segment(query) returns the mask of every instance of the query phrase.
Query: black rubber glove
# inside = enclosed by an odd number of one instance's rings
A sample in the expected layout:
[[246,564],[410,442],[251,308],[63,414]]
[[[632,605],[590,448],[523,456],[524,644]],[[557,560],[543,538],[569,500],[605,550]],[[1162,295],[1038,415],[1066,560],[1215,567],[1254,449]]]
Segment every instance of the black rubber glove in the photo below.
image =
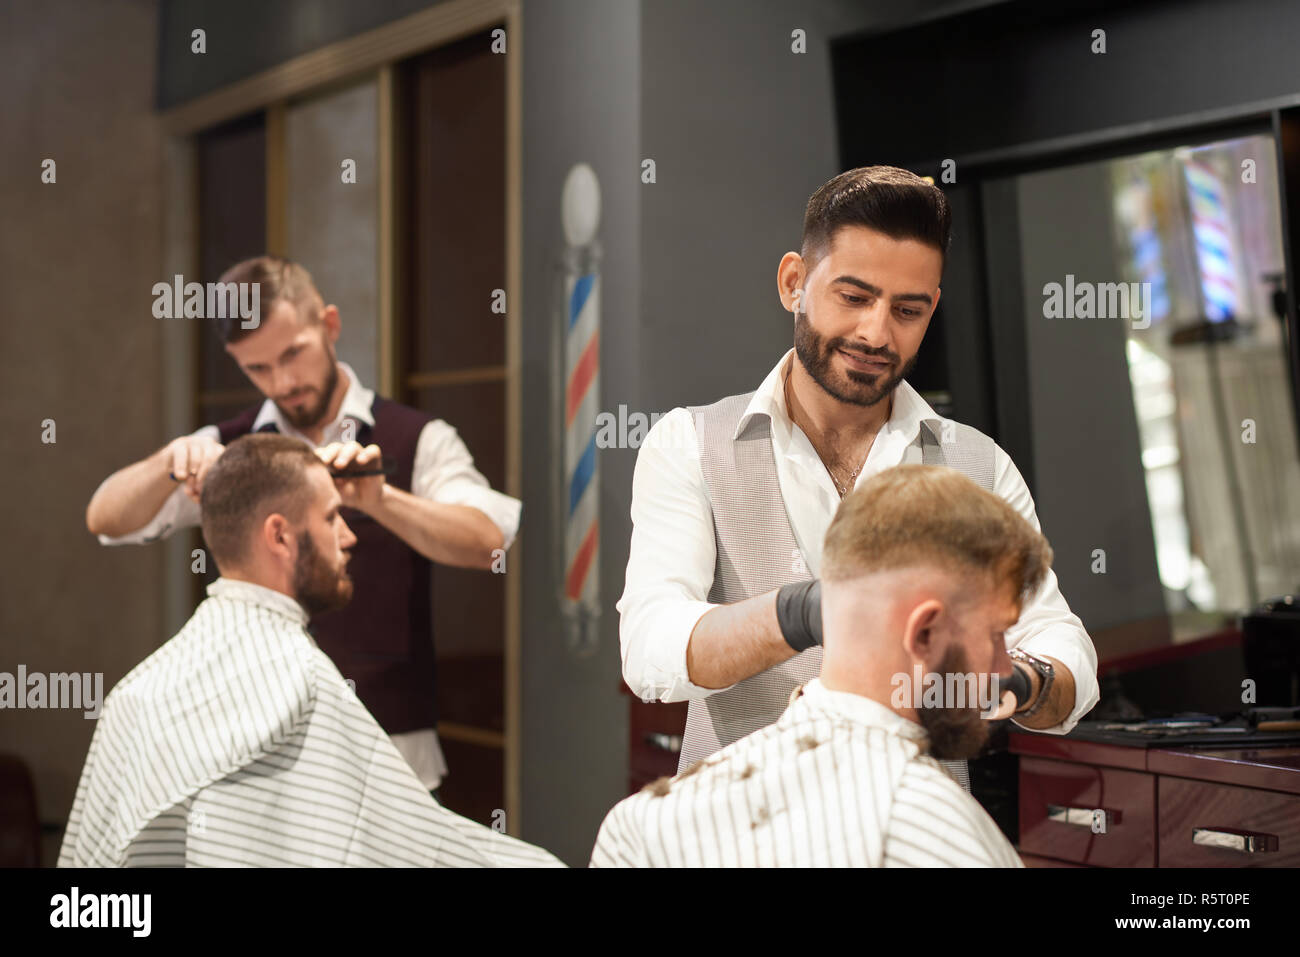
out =
[[822,643],[821,589],[819,580],[811,579],[782,586],[778,591],[776,601],[776,610],[779,626],[786,641],[797,653]]
[[1013,665],[1013,675],[1005,680],[999,678],[999,699],[1004,691],[1010,690],[1016,700],[1016,712],[1026,706],[1032,693],[1032,684],[1028,675],[1022,667]]

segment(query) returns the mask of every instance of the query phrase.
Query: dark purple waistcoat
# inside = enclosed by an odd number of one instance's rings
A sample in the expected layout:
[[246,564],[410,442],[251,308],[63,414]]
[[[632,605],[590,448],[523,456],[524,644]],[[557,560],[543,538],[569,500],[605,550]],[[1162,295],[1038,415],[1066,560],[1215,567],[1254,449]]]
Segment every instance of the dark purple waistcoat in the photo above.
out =
[[[370,517],[357,510],[344,508],[342,516],[357,538],[348,567],[354,586],[352,601],[342,609],[313,618],[309,630],[346,679],[353,679],[358,697],[390,735],[436,726],[435,659],[432,629],[431,562]],[[421,430],[432,417],[393,401],[376,396],[372,407],[373,427],[358,421],[357,442],[379,445],[385,462],[396,462],[396,472],[387,479],[389,484],[410,492],[416,448]],[[260,405],[218,425],[223,445],[249,432],[259,410]],[[269,422],[261,431],[278,431]]]

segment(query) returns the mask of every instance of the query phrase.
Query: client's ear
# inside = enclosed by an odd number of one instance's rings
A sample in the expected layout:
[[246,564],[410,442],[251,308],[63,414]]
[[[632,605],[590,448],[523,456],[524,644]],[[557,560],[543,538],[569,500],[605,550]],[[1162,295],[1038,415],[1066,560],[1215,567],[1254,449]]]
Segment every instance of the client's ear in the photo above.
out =
[[931,671],[942,657],[939,638],[936,633],[936,628],[944,612],[943,602],[936,598],[929,598],[916,605],[908,614],[904,622],[903,648],[911,659],[922,661]]
[[260,529],[261,543],[271,555],[278,559],[294,560],[296,556],[296,536],[286,517],[278,513],[272,513],[265,518]]

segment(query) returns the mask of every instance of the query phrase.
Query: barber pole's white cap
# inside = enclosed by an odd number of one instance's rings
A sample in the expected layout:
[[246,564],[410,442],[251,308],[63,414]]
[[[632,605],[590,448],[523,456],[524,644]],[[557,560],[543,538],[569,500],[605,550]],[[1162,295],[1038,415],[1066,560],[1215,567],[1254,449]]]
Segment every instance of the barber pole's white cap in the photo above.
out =
[[572,247],[582,247],[588,245],[594,238],[599,225],[600,213],[600,191],[596,174],[587,163],[578,163],[571,168],[566,178],[562,192],[562,222],[567,242]]

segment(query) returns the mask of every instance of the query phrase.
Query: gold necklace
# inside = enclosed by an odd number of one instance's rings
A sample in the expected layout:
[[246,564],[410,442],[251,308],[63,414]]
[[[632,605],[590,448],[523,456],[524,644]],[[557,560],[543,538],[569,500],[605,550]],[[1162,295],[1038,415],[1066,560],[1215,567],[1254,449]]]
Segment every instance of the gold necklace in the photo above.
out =
[[[853,470],[848,479],[846,485],[841,485],[835,476],[834,472],[827,465],[827,470],[842,499],[853,486],[857,477],[865,465],[866,457],[864,457],[863,461]],[[867,452],[868,457],[871,446],[869,444]],[[874,444],[874,436],[871,443]]]

